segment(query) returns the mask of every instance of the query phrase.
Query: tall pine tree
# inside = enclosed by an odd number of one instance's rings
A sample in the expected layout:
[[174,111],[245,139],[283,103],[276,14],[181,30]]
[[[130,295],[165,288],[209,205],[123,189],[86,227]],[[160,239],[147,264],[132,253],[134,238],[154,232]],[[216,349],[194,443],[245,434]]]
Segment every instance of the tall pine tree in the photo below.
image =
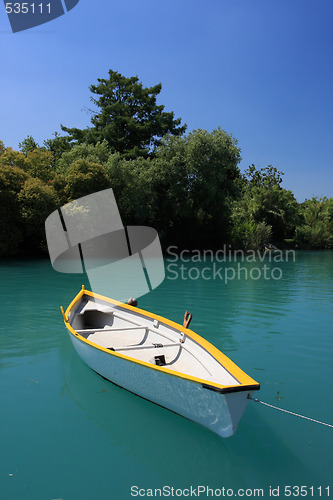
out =
[[106,140],[112,152],[119,152],[123,157],[131,159],[139,156],[148,157],[160,143],[160,139],[167,134],[178,136],[184,134],[187,125],[181,125],[181,118],[175,119],[173,112],[164,112],[164,105],[157,105],[156,99],[162,88],[161,83],[149,88],[142,85],[137,76],[128,78],[113,70],[109,70],[109,79],[98,79],[98,84],[89,86],[90,90],[94,95],[91,100],[98,110],[92,111],[93,115],[91,121],[92,127],[86,129],[70,128],[61,125],[62,130],[68,133],[71,140],[78,144],[83,142],[95,144]]

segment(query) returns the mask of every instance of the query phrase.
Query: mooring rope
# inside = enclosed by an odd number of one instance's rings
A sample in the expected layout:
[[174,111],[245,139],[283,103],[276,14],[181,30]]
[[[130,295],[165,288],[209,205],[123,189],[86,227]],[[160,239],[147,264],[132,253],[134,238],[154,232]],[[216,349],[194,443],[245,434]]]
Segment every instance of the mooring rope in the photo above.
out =
[[320,424],[329,427],[333,428],[333,425],[317,420],[311,418],[303,415],[280,408],[262,401],[256,398],[252,398],[249,394],[247,399],[250,399],[255,402],[257,402],[261,404],[280,411],[289,414],[308,420],[312,422]]

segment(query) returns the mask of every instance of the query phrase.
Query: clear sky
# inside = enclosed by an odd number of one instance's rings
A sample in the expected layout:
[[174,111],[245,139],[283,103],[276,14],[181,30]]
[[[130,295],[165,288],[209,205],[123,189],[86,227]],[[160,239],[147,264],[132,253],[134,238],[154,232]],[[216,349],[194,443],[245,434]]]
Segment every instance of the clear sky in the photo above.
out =
[[60,124],[82,128],[90,124],[90,116],[84,109],[90,105],[89,85],[96,83],[97,78],[107,78],[109,68],[128,76],[138,75],[145,86],[163,83],[158,102],[186,123],[189,131],[199,128],[210,130],[220,127],[238,139],[242,154],[241,170],[253,163],[260,168],[271,164],[285,173],[283,186],[292,190],[299,202],[314,195],[333,197],[333,0],[80,0],[78,5],[63,16],[37,28],[13,34],[3,4],[0,5],[1,86],[0,105],[0,140],[15,149],[27,135],[32,135],[40,144],[55,131],[60,131]]

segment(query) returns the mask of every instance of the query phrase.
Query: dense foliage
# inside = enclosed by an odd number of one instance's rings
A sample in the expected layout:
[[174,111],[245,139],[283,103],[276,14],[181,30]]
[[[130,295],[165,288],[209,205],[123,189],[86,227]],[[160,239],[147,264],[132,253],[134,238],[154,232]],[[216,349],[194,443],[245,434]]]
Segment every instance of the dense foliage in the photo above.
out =
[[284,245],[287,239],[299,248],[333,248],[333,199],[312,199],[299,204],[291,191],[281,187],[282,173],[271,166],[257,170],[253,165],[242,175],[238,167],[240,152],[235,138],[220,129],[210,132],[198,130],[181,137],[166,136],[152,158],[139,157],[131,160],[124,158],[118,153],[111,152],[106,142],[95,144],[80,144],[64,152],[53,165],[52,152],[37,146],[32,150],[23,146],[21,151],[15,151],[0,144],[0,256],[23,254],[35,255],[45,251],[44,221],[53,210],[74,199],[109,187],[113,188],[124,224],[137,224],[150,225],[158,230],[164,247],[170,244],[185,248],[222,248],[224,243],[231,243],[235,248],[252,249],[263,249],[265,244],[272,242],[277,245]]
[[296,226],[299,220],[299,206],[292,192],[281,187],[283,173],[278,171],[275,167],[270,166],[257,170],[253,164],[245,173],[242,180],[242,189],[241,196],[234,202],[232,215],[233,221],[233,241],[240,247],[254,249],[263,247],[268,242],[272,240],[279,243],[286,239],[293,238]]
[[20,255],[38,255],[46,250],[44,227],[45,218],[53,211],[72,200],[112,186],[124,225],[149,225],[158,230],[164,248],[171,244],[180,248],[213,249],[222,248],[225,243],[230,244],[236,249],[263,249],[269,242],[279,246],[292,245],[298,248],[333,248],[333,198],[313,199],[299,204],[291,191],[282,187],[283,173],[271,166],[259,169],[252,165],[242,175],[238,166],[241,158],[237,140],[230,134],[220,129],[209,132],[199,129],[184,135],[185,127],[180,127],[180,119],[175,120],[173,113],[164,113],[164,106],[157,106],[156,97],[161,89],[160,85],[147,89],[134,77],[128,79],[110,70],[108,80],[99,80],[98,86],[91,86],[91,91],[100,97],[93,102],[101,109],[92,119],[93,127],[85,130],[62,128],[69,134],[63,137],[56,133],[40,147],[30,135],[19,144],[20,151],[16,151],[0,142],[0,256]]

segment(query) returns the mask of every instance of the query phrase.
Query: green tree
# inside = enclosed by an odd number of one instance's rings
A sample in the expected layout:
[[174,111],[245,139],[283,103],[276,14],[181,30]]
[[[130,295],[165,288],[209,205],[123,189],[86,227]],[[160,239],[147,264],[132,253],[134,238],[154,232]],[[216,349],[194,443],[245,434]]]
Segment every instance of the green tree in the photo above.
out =
[[310,200],[306,200],[301,206],[300,208],[302,219],[302,223],[296,227],[295,240],[298,246],[302,248],[333,248],[333,198],[319,198],[315,197]]
[[31,135],[28,135],[20,144],[19,142],[19,147],[20,151],[26,155],[29,154],[27,153],[33,151],[38,148],[39,148],[39,146]]
[[24,153],[16,151],[9,147],[7,147],[0,156],[0,167],[3,166],[7,166],[16,167],[20,168],[24,170],[25,168],[25,162],[26,158],[24,154]]
[[[185,240],[192,246],[210,247],[219,246],[227,240],[230,228],[230,208],[231,202],[237,194],[237,181],[240,176],[238,164],[241,159],[237,141],[232,135],[219,128],[210,132],[203,130],[195,130],[183,138],[168,137],[159,149],[156,157],[164,166],[164,182],[166,186],[165,193],[167,209],[172,216],[172,232],[178,241]],[[172,178],[169,175],[169,170],[167,165],[171,165]],[[163,194],[163,190],[157,191]]]
[[4,153],[6,149],[4,144],[3,141],[0,140],[0,156]]
[[51,164],[53,169],[56,169],[57,164],[60,159],[64,153],[71,150],[73,146],[70,142],[70,137],[66,136],[62,136],[57,132],[53,133],[53,138],[44,141],[44,146],[46,150],[52,152],[52,160]]
[[234,223],[232,234],[232,241],[235,248],[249,250],[258,250],[263,249],[264,245],[271,241],[272,230],[271,226],[269,226],[264,222],[255,222],[252,218],[244,217],[240,218],[233,213]]
[[45,185],[39,178],[28,177],[17,196],[22,226],[22,230],[24,242],[24,248],[22,248],[25,254],[35,254],[46,250],[45,231],[45,221],[48,215],[57,208],[58,202],[56,194],[52,186]]
[[77,160],[84,159],[89,162],[93,163],[97,163],[103,165],[107,163],[111,153],[107,142],[105,140],[101,143],[91,144],[84,143],[76,145],[69,150],[64,152],[61,157],[57,163],[56,172],[62,174],[66,174],[69,170],[72,164]]
[[233,205],[232,217],[234,222],[233,227],[233,232],[234,244],[238,246],[243,242],[243,246],[250,245],[250,248],[254,248],[257,241],[257,248],[261,247],[270,241],[266,238],[272,238],[274,242],[281,243],[284,239],[293,237],[298,218],[299,206],[292,192],[281,187],[283,173],[278,171],[275,167],[269,166],[258,170],[253,164],[244,174],[242,184],[242,192],[240,197]]
[[52,153],[42,148],[29,148],[30,140],[28,137],[28,141],[24,146],[22,142],[22,151],[16,151],[11,148],[7,148],[0,156],[0,166],[6,166],[17,167],[23,170],[32,176],[39,178],[45,182],[46,182],[52,179],[54,175],[54,171],[52,169]]
[[41,148],[37,148],[27,152],[25,161],[24,166],[25,171],[29,173],[33,177],[38,178],[45,182],[50,181],[54,176],[54,172],[52,168],[52,153]]
[[253,163],[245,172],[243,178],[245,182],[250,188],[255,187],[264,187],[269,188],[273,187],[280,186],[283,180],[284,173],[278,170],[271,165],[265,167],[258,170]]
[[102,165],[90,162],[84,159],[79,159],[72,164],[69,169],[65,178],[65,185],[64,190],[67,197],[67,202],[110,187],[110,180],[106,170]]
[[9,165],[0,165],[0,188],[1,192],[5,192],[4,191],[15,194],[15,195],[19,193],[22,188],[24,183],[30,176],[22,169],[18,167]]
[[229,228],[230,216],[229,202],[236,194],[235,180],[239,178],[240,173],[237,165],[240,159],[240,152],[235,139],[221,129],[210,132],[200,130],[194,131],[186,136],[180,137],[168,136],[164,138],[154,157],[145,159],[127,160],[111,157],[106,165],[124,223],[148,224],[157,229],[164,245],[173,244],[197,248],[208,248],[217,247],[226,240]]
[[134,160],[128,160],[121,158],[119,154],[112,154],[105,165],[122,219],[124,225],[130,225],[134,224],[143,225],[152,225],[151,220],[151,189],[148,174],[152,160],[149,158],[145,159],[141,157]]
[[181,119],[174,119],[174,112],[164,112],[164,105],[157,105],[156,99],[162,88],[161,84],[150,87],[144,87],[137,76],[128,78],[113,70],[109,70],[109,79],[98,79],[98,85],[90,85],[90,90],[95,97],[90,98],[99,111],[92,111],[93,115],[91,119],[92,127],[86,129],[70,128],[61,125],[62,130],[69,134],[70,139],[78,143],[86,142],[94,144],[106,140],[112,152],[118,152],[126,158],[135,158],[139,156],[147,157],[159,144],[161,138],[167,134],[178,136],[185,132],[187,126],[181,126]]
[[0,256],[14,255],[18,252],[23,239],[23,231],[18,198],[18,194],[21,190],[25,182],[30,176],[21,169],[17,167],[9,165],[0,165]]

